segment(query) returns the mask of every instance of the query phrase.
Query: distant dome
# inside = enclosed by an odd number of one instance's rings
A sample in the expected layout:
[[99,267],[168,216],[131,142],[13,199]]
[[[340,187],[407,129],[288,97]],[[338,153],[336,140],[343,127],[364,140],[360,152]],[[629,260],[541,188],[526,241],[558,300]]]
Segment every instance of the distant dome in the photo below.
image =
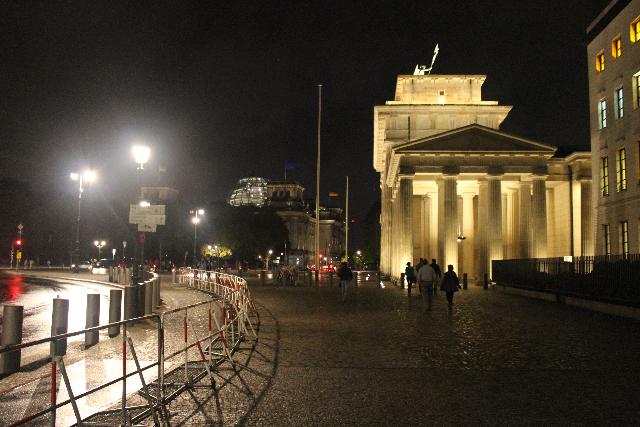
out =
[[268,182],[266,179],[258,177],[248,177],[239,180],[235,188],[229,197],[228,203],[233,206],[253,206],[262,207],[266,201],[267,195],[267,186]]

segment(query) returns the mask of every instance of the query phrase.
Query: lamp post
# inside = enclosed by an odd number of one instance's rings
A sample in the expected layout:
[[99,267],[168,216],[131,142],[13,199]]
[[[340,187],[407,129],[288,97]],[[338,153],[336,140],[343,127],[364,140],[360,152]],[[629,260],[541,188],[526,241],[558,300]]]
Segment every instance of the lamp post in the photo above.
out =
[[273,250],[271,249],[268,250],[268,255],[266,261],[266,269],[269,270],[269,265],[270,259],[273,253]]
[[80,233],[81,211],[82,194],[84,190],[83,186],[84,182],[91,183],[95,181],[96,177],[96,173],[92,170],[86,170],[82,173],[72,172],[69,177],[73,181],[78,181],[78,204],[76,228],[75,242],[73,252],[72,261],[73,267],[72,271],[77,272],[79,271],[78,265],[80,260]]
[[189,212],[192,216],[191,221],[194,225],[194,238],[193,257],[194,263],[197,262],[197,253],[196,255],[197,247],[197,227],[200,222],[200,216],[204,215],[205,212],[204,209],[194,209]]
[[[137,174],[138,188],[140,193],[138,197],[142,198],[142,176],[144,168],[144,164],[148,162],[151,152],[150,148],[148,146],[140,145],[134,145],[131,150],[131,152],[137,165]],[[137,242],[139,249],[137,257],[138,259],[133,273],[135,277],[138,277],[138,269],[144,262],[144,250],[145,232],[139,232]]]
[[96,240],[95,242],[94,240],[94,244],[98,249],[98,260],[102,259],[101,258],[101,250],[106,244],[107,243],[103,240],[99,240],[101,241]]

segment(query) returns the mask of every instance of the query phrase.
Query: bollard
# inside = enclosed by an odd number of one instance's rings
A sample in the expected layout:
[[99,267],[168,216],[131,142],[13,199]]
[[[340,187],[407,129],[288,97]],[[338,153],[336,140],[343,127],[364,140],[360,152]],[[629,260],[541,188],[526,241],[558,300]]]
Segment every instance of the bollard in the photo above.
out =
[[405,279],[405,273],[401,273],[400,276],[400,288],[403,289],[404,289]]
[[137,291],[135,286],[126,286],[124,290],[124,313],[123,320],[127,320],[131,319],[135,317],[136,309],[136,303]]
[[108,269],[108,281],[111,283],[115,282],[114,281],[114,267],[110,266]]
[[[131,269],[128,267],[126,268],[125,269],[124,284],[127,285],[131,285]],[[126,301],[126,298],[125,299]]]
[[333,271],[330,271],[329,274],[329,284],[331,288],[333,284]]
[[484,273],[483,289],[487,290],[488,288],[488,273]]
[[468,277],[467,273],[463,273],[463,289],[466,290],[468,289]]
[[178,284],[176,282],[176,270],[174,269],[172,269],[172,284],[174,285]]
[[154,293],[152,280],[144,282],[143,288],[144,286],[144,315],[148,315],[152,313]]
[[[51,328],[51,336],[63,334],[67,333],[68,325],[69,299],[54,298],[53,301],[53,306]],[[50,352],[51,357],[59,356],[63,356],[66,354],[67,344],[67,338],[63,338],[50,343]]]
[[308,272],[308,286],[311,287],[312,287],[312,273],[310,269]]
[[[100,294],[87,294],[86,317],[85,328],[89,328],[94,327],[99,325],[100,301]],[[99,337],[99,331],[85,332],[85,349],[93,345],[97,344]]]
[[264,286],[265,286],[266,275],[266,271],[264,270],[263,269],[260,273],[261,279],[261,285]]
[[319,286],[319,271],[316,267],[315,274],[315,283],[316,287]]
[[[109,302],[110,300],[109,311],[109,323],[119,322],[121,319],[122,290],[118,289],[112,289],[110,291]],[[108,327],[108,333],[109,337],[114,337],[119,335],[120,331],[120,325]]]
[[136,298],[135,313],[135,317],[140,317],[144,315],[145,309],[145,298],[146,294],[145,290],[144,281],[143,283],[139,283],[134,286],[136,290]]
[[154,292],[153,307],[155,308],[160,306],[161,284],[161,279],[159,275],[154,281]]
[[[23,306],[15,305],[5,305],[3,311],[2,334],[0,345],[3,347],[16,344],[20,344],[22,340],[23,314]],[[0,374],[7,375],[19,371],[21,360],[21,350],[15,350],[13,351],[0,354]]]
[[379,270],[378,269],[377,276],[377,284],[378,286],[381,282],[381,274]]

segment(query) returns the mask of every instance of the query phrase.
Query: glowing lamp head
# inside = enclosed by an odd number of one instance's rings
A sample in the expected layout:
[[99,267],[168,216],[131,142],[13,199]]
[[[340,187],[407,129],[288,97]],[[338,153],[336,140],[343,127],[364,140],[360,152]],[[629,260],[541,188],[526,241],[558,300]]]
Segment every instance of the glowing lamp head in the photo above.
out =
[[203,215],[205,213],[204,209],[198,209],[197,211],[198,215]]
[[96,172],[92,170],[85,170],[83,173],[83,180],[90,183],[95,181],[97,177]]
[[140,207],[149,207],[152,205],[149,202],[145,201],[141,201],[139,204]]
[[191,222],[192,220],[192,223],[196,225],[199,224],[200,220],[198,217],[192,217]]
[[79,180],[80,176],[78,173],[73,172],[71,173],[70,174],[70,179],[74,181],[75,181]]
[[270,249],[268,252],[270,256],[271,255],[273,254],[273,250]]
[[210,245],[207,246],[208,250],[212,250],[212,246]]
[[131,152],[137,164],[143,165],[149,161],[150,155],[150,148],[146,146],[140,145],[133,146]]

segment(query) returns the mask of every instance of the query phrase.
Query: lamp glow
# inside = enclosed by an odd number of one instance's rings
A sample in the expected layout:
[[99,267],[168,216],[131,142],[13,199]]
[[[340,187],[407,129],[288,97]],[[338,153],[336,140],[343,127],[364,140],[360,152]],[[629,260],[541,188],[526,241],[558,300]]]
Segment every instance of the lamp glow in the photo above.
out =
[[146,146],[140,145],[136,145],[132,147],[132,154],[135,160],[140,166],[141,169],[143,169],[143,165],[149,161],[150,155],[150,148]]

